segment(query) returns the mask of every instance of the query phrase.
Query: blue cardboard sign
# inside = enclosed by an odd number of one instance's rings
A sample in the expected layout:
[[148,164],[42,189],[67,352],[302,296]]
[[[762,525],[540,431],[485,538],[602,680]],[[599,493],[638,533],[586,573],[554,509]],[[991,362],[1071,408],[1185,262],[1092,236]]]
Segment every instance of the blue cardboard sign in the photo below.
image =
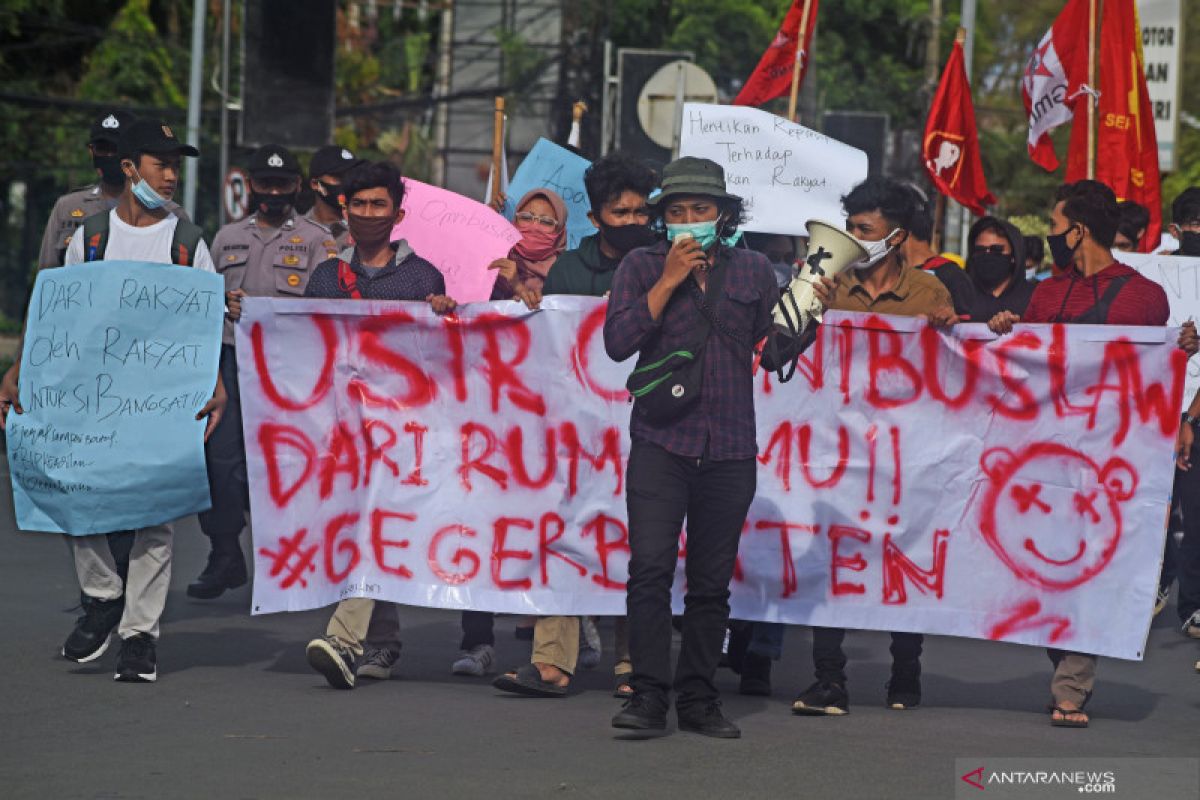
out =
[[586,215],[591,210],[583,179],[584,173],[592,162],[544,138],[540,138],[519,166],[506,191],[507,201],[504,211],[506,217],[512,221],[516,212],[515,205],[525,194],[534,189],[544,188],[556,192],[563,200],[568,211],[567,228],[567,249],[576,249],[581,239],[596,233],[596,229]]
[[212,395],[216,381],[224,310],[222,278],[196,269],[144,262],[108,261],[44,270],[38,275],[31,300],[21,362],[20,399],[24,414],[7,413],[7,448],[17,522],[20,529],[86,535],[139,528],[166,522],[211,507],[202,439],[205,423],[194,418]]

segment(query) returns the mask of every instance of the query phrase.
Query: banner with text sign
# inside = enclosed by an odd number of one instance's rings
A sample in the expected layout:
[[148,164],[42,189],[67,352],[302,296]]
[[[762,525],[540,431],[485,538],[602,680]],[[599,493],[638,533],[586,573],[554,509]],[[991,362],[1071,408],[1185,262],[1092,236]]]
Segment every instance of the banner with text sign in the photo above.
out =
[[[1136,270],[1144,276],[1162,285],[1168,297],[1170,308],[1169,325],[1180,326],[1188,320],[1200,321],[1200,257],[1193,257],[1121,252],[1114,251],[1114,257]],[[1200,359],[1194,359],[1188,363],[1187,377],[1181,410],[1185,411],[1200,387]]]
[[203,442],[204,423],[193,418],[211,398],[216,382],[224,307],[222,278],[196,269],[145,262],[112,261],[39,271],[31,299],[21,361],[20,398],[25,413],[7,415],[7,447],[17,523],[21,529],[85,535],[146,527],[210,508]]
[[[936,633],[1065,647],[1123,658],[1140,658],[1152,610],[1163,542],[1184,363],[1172,329],[1029,325],[998,341],[981,325],[965,325],[941,335],[916,320],[831,313],[793,382],[781,387],[760,375],[757,410],[760,449],[758,491],[744,530],[731,599],[734,617],[813,625]],[[623,614],[628,552],[624,493],[630,407],[622,384],[633,363],[613,364],[602,351],[603,300],[549,297],[540,313],[485,303],[443,320],[419,304],[248,299],[238,332],[242,399],[255,527],[254,613],[309,609],[355,595],[425,606],[529,614]]]
[[727,190],[745,199],[748,222],[740,227],[748,231],[807,236],[806,221],[813,218],[837,225],[845,218],[840,199],[868,176],[868,158],[862,151],[770,113],[750,107],[687,103],[683,110],[680,155],[708,158],[724,166]]

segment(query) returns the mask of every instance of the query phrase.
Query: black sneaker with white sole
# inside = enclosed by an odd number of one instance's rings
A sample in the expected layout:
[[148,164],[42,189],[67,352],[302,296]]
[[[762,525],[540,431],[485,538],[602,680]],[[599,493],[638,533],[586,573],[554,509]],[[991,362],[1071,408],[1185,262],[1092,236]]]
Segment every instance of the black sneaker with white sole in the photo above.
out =
[[353,689],[355,685],[354,656],[334,640],[329,638],[320,638],[310,641],[306,648],[307,661],[315,670],[323,675],[332,687],[340,689]]
[[116,672],[114,679],[119,682],[131,682],[140,683],[155,682],[157,678],[156,655],[156,644],[154,638],[146,634],[137,634],[122,641]]
[[800,715],[817,716],[841,716],[849,713],[848,694],[844,686],[838,683],[818,681],[805,690],[793,703],[792,707],[793,713]]
[[60,651],[64,658],[81,663],[87,663],[100,657],[107,649],[112,632],[119,622],[124,611],[124,598],[108,601],[85,597],[82,602],[84,614],[77,619],[75,626]]

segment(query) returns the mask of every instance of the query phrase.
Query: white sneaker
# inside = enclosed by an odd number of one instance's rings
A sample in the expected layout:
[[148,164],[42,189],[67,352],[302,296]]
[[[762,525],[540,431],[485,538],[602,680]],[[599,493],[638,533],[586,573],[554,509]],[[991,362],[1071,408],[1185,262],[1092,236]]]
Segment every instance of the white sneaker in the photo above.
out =
[[379,680],[389,680],[392,676],[393,668],[398,660],[398,655],[387,649],[371,648],[365,652],[363,660],[357,668],[356,673],[358,678],[365,678]]
[[452,674],[466,676],[480,677],[490,674],[495,660],[494,649],[492,645],[483,644],[461,653],[459,658],[452,664]]

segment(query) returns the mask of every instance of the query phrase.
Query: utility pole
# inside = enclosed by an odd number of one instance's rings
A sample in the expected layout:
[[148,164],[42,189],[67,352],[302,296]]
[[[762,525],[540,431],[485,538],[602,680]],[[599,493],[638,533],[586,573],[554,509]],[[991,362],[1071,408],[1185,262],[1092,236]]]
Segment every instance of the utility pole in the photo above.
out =
[[231,18],[233,0],[222,0],[222,33],[220,103],[220,147],[219,178],[221,189],[221,196],[218,205],[219,226],[224,225],[226,221],[224,194],[225,188],[224,182],[228,173],[229,151],[229,89]]
[[[200,131],[201,79],[203,60],[205,16],[205,0],[194,0],[193,9],[191,55],[186,133],[187,143],[199,146]],[[196,219],[196,198],[198,179],[198,159],[189,158],[185,160],[184,193],[184,208],[192,219]]]

